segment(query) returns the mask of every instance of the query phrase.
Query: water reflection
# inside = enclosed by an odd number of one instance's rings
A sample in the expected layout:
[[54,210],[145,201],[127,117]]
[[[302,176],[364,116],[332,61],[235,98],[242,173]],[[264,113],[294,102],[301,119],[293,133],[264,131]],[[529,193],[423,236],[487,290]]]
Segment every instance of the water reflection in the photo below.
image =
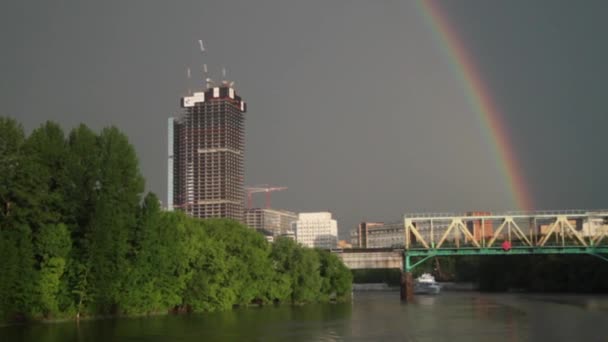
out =
[[604,328],[608,323],[608,298],[593,296],[565,296],[459,293],[443,293],[438,296],[418,296],[413,304],[401,304],[397,292],[356,293],[352,303],[296,306],[272,306],[186,316],[165,316],[84,321],[77,325],[73,322],[57,324],[41,324],[0,328],[0,340],[7,341],[230,341],[238,340],[259,341],[333,341],[356,340],[443,341],[457,342],[462,341],[605,341]]

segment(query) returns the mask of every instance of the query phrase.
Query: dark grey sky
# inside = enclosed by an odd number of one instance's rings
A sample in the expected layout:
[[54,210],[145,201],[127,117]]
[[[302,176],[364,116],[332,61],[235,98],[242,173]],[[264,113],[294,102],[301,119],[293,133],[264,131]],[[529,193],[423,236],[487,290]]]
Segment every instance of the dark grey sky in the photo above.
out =
[[[403,1],[274,1],[96,1],[3,1],[0,8],[0,114],[18,118],[29,131],[47,120],[59,121],[67,130],[82,122],[96,129],[113,124],[126,132],[137,149],[148,188],[166,198],[166,119],[178,110],[178,98],[198,82],[185,79],[185,68],[191,66],[196,77],[205,61],[216,75],[224,64],[239,93],[248,101],[246,183],[289,186],[289,190],[273,195],[273,206],[299,211],[330,210],[336,214],[341,232],[349,231],[360,220],[398,220],[403,212],[514,209],[505,182],[483,137],[477,117],[468,104],[463,84],[455,77],[444,54],[413,2]],[[440,2],[452,24],[458,30],[506,121],[537,209],[608,207],[606,200],[608,102],[605,83],[608,78],[607,1],[509,1],[464,0]],[[197,49],[197,39],[204,39],[208,52],[204,62]]]

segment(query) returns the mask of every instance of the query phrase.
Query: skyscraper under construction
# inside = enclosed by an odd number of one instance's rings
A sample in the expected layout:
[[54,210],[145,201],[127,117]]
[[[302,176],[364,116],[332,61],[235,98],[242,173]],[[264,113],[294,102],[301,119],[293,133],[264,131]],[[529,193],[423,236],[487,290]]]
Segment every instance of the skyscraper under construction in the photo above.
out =
[[231,82],[223,81],[220,86],[214,86],[208,83],[205,90],[182,98],[181,104],[182,112],[175,117],[169,119],[168,126],[169,149],[168,162],[168,210],[181,210],[192,216],[201,218],[222,217],[242,221],[243,211],[244,143],[244,114],[246,110],[246,104],[236,93]]

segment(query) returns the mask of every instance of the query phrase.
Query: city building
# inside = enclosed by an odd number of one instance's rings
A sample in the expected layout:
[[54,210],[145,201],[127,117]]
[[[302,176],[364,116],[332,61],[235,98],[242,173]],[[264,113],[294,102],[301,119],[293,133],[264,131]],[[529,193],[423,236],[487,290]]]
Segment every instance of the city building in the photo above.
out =
[[[403,222],[393,222],[389,223],[377,222],[361,222],[356,230],[351,233],[351,245],[361,248],[402,248],[405,244],[405,230]],[[416,227],[422,236],[429,238],[432,231],[436,242],[440,239],[441,229],[446,228],[447,224],[444,222],[436,222],[434,226],[424,223],[416,223]],[[414,242],[416,238],[413,234],[410,238]]]
[[296,240],[296,236],[294,231],[292,230],[290,230],[286,232],[281,234],[280,237],[283,238],[290,239],[294,241]]
[[404,224],[401,222],[394,222],[392,223],[385,223],[381,226],[370,227],[367,232],[367,248],[403,247],[405,240],[405,233]]
[[242,221],[243,214],[244,140],[244,114],[246,110],[246,104],[237,94],[231,83],[224,80],[220,86],[208,85],[204,91],[194,93],[181,99],[182,113],[169,119],[168,130],[169,145],[168,166],[168,210],[181,210],[192,216],[202,218],[221,217]]
[[358,226],[355,236],[356,238],[352,240],[352,244],[361,248],[367,248],[368,244],[368,230],[377,227],[381,227],[385,224],[381,222],[361,222]]
[[337,248],[345,249],[349,249],[353,247],[352,244],[345,240],[339,240],[337,244]]
[[296,213],[284,210],[261,208],[252,208],[244,210],[244,221],[246,225],[254,229],[259,230],[263,229],[272,233],[273,236],[277,236],[285,234],[291,230],[292,223],[298,219]]
[[403,247],[405,239],[405,232],[403,223],[399,222],[392,223],[372,222],[361,222],[351,239],[354,245],[360,248],[375,248],[398,247]]
[[304,246],[317,248],[330,249],[336,247],[338,238],[337,225],[336,220],[332,219],[332,214],[329,212],[316,212],[312,213],[300,213],[298,216],[298,220],[293,223],[294,230],[296,235],[296,241]]
[[275,237],[273,233],[267,230],[263,229],[259,229],[258,232],[263,235],[267,242],[272,243],[274,242],[274,239]]

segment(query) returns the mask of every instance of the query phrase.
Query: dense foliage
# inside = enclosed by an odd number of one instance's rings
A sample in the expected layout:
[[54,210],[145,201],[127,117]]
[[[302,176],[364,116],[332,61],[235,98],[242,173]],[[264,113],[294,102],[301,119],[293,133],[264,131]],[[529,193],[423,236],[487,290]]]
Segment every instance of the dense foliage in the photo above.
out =
[[305,248],[288,239],[278,239],[272,246],[259,234],[234,221],[222,219],[201,220],[188,217],[178,212],[163,212],[154,193],[143,196],[144,184],[135,152],[125,135],[114,127],[103,129],[98,135],[82,124],[66,137],[59,125],[48,122],[26,137],[21,126],[14,120],[0,117],[0,264],[0,320],[79,317],[83,315],[132,314],[173,311],[203,311],[220,310],[253,303],[284,302],[300,303],[345,298],[350,294],[351,274],[336,256],[324,251]]

